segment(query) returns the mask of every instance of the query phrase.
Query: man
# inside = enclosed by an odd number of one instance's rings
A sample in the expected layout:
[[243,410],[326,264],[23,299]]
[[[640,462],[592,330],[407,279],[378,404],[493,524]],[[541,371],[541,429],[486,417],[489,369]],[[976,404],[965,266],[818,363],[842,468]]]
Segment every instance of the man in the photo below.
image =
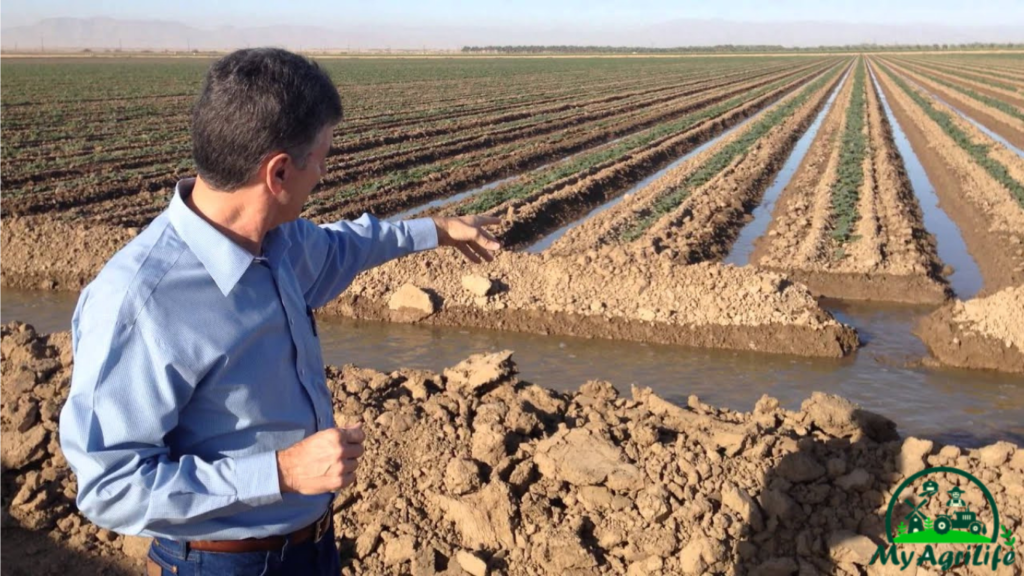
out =
[[309,194],[324,173],[333,130],[343,117],[339,95],[327,75],[312,61],[279,49],[253,49],[234,52],[211,66],[192,113],[192,141],[198,178],[180,181],[168,208],[113,258],[82,293],[73,320],[74,369],[71,390],[59,423],[62,449],[78,480],[78,506],[96,524],[122,533],[155,536],[149,555],[150,574],[298,574],[339,574],[339,557],[333,540],[332,493],[353,484],[365,434],[358,425],[336,427],[312,311],[334,299],[359,272],[397,257],[442,245],[457,247],[471,261],[489,260],[499,245],[482,227],[498,221],[487,217],[417,219],[392,226],[365,214],[359,220],[320,227],[298,217]]

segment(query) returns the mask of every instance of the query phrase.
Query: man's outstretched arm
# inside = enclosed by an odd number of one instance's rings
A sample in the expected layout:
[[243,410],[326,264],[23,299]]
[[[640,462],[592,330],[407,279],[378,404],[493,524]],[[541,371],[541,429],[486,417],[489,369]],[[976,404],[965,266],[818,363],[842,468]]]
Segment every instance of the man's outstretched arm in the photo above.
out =
[[365,214],[355,221],[341,221],[319,227],[306,220],[300,220],[289,226],[289,239],[291,243],[291,260],[308,304],[313,307],[323,306],[347,288],[358,273],[399,257],[441,246],[453,246],[474,263],[492,259],[491,252],[499,249],[500,245],[484,227],[500,223],[498,218],[479,216],[421,218],[393,224]]

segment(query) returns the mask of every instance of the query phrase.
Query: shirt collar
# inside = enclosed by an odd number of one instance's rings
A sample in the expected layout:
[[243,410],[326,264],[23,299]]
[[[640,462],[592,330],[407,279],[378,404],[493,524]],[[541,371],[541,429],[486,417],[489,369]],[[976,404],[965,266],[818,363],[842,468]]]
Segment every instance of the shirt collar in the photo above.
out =
[[194,178],[180,180],[175,187],[175,193],[168,209],[169,220],[181,238],[204,266],[223,294],[227,296],[242,277],[255,258],[251,253],[231,240],[190,209],[184,199],[192,193],[195,182]]

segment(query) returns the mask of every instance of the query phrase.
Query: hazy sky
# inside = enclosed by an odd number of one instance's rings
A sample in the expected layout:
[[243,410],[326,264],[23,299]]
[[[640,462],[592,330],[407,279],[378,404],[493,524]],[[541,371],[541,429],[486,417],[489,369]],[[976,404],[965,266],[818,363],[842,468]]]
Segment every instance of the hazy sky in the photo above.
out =
[[327,26],[360,23],[403,25],[439,24],[462,25],[559,25],[594,26],[654,24],[681,18],[717,18],[747,22],[822,20],[861,23],[975,25],[1024,25],[1024,2],[1017,0],[986,0],[964,1],[942,0],[739,0],[717,1],[669,0],[528,0],[513,1],[459,0],[292,0],[284,2],[259,2],[236,0],[181,0],[173,1],[112,0],[88,2],[77,0],[4,0],[0,8],[0,24],[7,26],[31,24],[43,18],[107,16],[124,19],[160,19],[181,21],[200,28],[226,25],[255,26],[279,23]]

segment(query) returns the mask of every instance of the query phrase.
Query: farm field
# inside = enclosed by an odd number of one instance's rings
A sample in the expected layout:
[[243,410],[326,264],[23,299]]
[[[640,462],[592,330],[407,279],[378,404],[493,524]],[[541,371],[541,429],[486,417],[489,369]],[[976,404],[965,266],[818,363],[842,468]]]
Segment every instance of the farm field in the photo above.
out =
[[[497,232],[509,254],[480,272],[493,287],[475,296],[465,292],[453,254],[421,255],[374,270],[323,312],[376,319],[582,335],[805,355],[845,356],[858,348],[856,332],[820,306],[816,297],[937,305],[977,295],[957,286],[958,279],[974,274],[984,297],[1024,284],[1024,160],[1018,154],[1024,59],[912,54],[705,57],[629,59],[324,60],[342,94],[346,118],[334,137],[326,175],[303,214],[319,223],[371,212],[383,218],[486,213],[503,219]],[[76,290],[87,282],[106,258],[164,208],[176,180],[191,174],[187,126],[189,105],[208,61],[7,61],[2,63],[6,83],[2,98],[4,285]],[[409,312],[396,294],[407,283],[406,292],[427,290],[444,301],[442,308]],[[944,214],[965,248],[956,256],[928,219],[935,213]],[[981,336],[1006,343],[1016,322],[993,322]],[[751,252],[741,272],[722,265],[735,251]],[[1000,350],[998,368],[1014,368],[1020,349]],[[750,241],[743,232],[758,212],[765,231]],[[923,167],[924,186],[907,174],[910,161]],[[929,181],[941,207],[920,200]],[[963,258],[979,272],[960,269]]]
[[[1024,463],[1024,181],[1024,53],[827,53],[823,54],[609,58],[326,58],[321,61],[340,89],[346,117],[334,134],[326,174],[302,214],[318,224],[371,213],[383,219],[486,214],[501,218],[494,231],[504,245],[491,263],[471,264],[451,248],[418,253],[360,273],[342,295],[315,312],[336,422],[363,422],[368,445],[356,482],[336,499],[333,520],[345,574],[811,574],[871,574],[870,555],[886,537],[886,502],[905,515],[896,485],[928,466],[954,466],[982,478],[1000,500],[998,515],[1007,529],[1021,527]],[[210,59],[10,59],[0,61],[0,169],[4,299],[2,379],[4,558],[15,573],[130,574],[141,572],[150,541],[93,527],[76,508],[76,481],[60,449],[57,424],[75,359],[67,326],[76,295],[114,254],[167,206],[177,180],[193,176],[188,129],[190,106]]]

